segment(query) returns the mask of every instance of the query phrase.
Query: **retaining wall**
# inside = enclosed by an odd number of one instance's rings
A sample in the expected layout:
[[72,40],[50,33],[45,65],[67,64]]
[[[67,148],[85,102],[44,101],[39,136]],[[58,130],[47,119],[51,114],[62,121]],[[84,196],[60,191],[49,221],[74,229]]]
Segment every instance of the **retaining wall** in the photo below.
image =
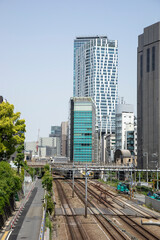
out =
[[145,196],[145,205],[149,207],[151,207],[155,210],[160,211],[160,200],[153,199],[147,196]]

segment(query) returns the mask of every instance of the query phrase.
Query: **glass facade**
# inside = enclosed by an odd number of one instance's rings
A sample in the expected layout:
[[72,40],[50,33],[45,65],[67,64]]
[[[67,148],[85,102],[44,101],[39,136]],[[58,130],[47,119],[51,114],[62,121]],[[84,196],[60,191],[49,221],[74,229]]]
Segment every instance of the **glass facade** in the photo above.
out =
[[101,37],[97,36],[96,37],[84,38],[77,38],[74,42],[74,71],[73,90],[75,97],[91,97],[95,101],[97,113],[97,119],[98,127],[101,131],[106,132],[115,132],[115,107],[117,102],[118,92],[118,41],[111,41],[105,36]]
[[70,152],[70,157],[71,161],[80,162],[93,162],[97,161],[96,156],[97,158],[97,152],[95,135],[96,129],[95,130],[96,116],[95,105],[92,100],[91,98],[72,98],[71,101],[70,108],[71,112],[70,117],[70,147],[71,145]]
[[74,161],[80,161],[91,162],[92,160],[92,111],[74,111]]

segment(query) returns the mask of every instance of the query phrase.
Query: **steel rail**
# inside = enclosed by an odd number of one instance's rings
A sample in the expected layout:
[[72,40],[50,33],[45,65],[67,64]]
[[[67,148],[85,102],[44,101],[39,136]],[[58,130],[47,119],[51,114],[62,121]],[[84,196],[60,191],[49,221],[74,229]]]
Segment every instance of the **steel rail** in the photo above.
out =
[[[100,187],[101,186],[93,183],[90,183],[92,186],[105,194],[112,198],[113,201],[117,204],[121,206],[119,203],[120,202],[122,203],[132,210],[137,212],[143,215],[144,217],[149,219],[150,218],[159,219],[160,217],[160,216],[158,216],[154,215],[143,209],[140,209],[138,205],[137,208],[139,209],[137,209],[131,205],[130,206],[127,204],[121,199],[113,199],[116,198],[118,196],[120,195],[118,195],[116,196],[110,192]],[[146,214],[149,216],[144,215]]]
[[[99,211],[99,210],[88,198],[88,207],[93,214],[94,216],[103,227],[107,233],[111,238],[111,239],[115,240],[119,239],[117,240],[126,240],[131,239],[127,237],[129,236],[127,236],[117,227]],[[84,194],[80,191],[79,190],[76,185],[75,187],[75,191],[77,195],[85,205],[85,194]],[[118,235],[118,239],[116,235],[116,234],[111,233],[110,228],[111,226]],[[95,214],[95,213],[92,209],[93,206],[100,214],[100,215]],[[71,182],[67,181],[69,184],[71,188]],[[107,220],[107,224],[106,222]],[[108,226],[109,224],[109,228]]]
[[[132,219],[123,213],[122,210],[119,209],[115,211],[111,203],[105,199],[100,198],[100,197],[97,193],[93,192],[93,190],[88,187],[88,192],[107,207],[108,208],[110,207],[113,212],[115,212],[116,215],[118,210],[120,212],[124,215],[123,216],[121,215],[117,216],[125,222],[130,226],[135,229],[138,233],[146,239],[159,240],[159,237],[157,237],[150,232],[145,228],[140,225]],[[79,181],[77,181],[80,185],[84,187],[84,183],[83,183]],[[129,223],[131,220],[132,224]],[[149,235],[149,239],[148,237]]]
[[70,220],[70,218],[67,213],[65,207],[63,208],[65,212],[65,216],[67,221],[68,226],[71,237],[72,240],[78,239],[78,240],[80,239],[85,240],[89,239],[88,238],[84,231],[82,231],[82,229],[76,217],[74,212],[73,211],[72,207],[71,207],[63,188],[61,184],[58,180],[55,180],[56,185],[58,192],[61,202],[62,205],[66,204],[64,203],[66,202],[70,209],[72,214],[71,217],[73,217],[75,223],[76,223],[80,238],[79,237],[77,238],[75,231],[73,231],[73,227],[71,227]]

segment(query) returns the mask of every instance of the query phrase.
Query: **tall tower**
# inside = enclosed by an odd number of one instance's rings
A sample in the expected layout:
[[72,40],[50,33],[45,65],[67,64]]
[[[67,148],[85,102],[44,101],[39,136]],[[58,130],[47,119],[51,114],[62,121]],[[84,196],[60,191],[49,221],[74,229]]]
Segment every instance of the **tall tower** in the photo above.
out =
[[74,41],[74,59],[73,88],[74,96],[79,97],[90,97],[94,100],[96,107],[97,115],[98,129],[102,132],[115,132],[115,107],[117,102],[118,90],[118,44],[117,40],[110,41],[106,36],[96,36],[94,37],[77,37]]
[[140,168],[155,168],[160,167],[160,119],[160,22],[159,22],[145,28],[143,34],[139,35],[138,39],[137,60],[138,60],[137,65],[137,134],[138,166]]

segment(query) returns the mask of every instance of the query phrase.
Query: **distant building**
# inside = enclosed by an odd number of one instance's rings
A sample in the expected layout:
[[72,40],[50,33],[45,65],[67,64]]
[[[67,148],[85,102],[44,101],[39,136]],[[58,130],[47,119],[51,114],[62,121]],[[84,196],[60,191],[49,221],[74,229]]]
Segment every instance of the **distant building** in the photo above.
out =
[[[133,105],[127,104],[117,104],[116,109],[116,149],[124,150],[125,149],[131,150],[131,153],[134,154],[134,118]],[[129,147],[130,149],[126,148]]]
[[61,125],[61,156],[67,156],[67,143],[68,137],[67,139],[68,135],[67,137],[68,131],[68,122],[62,122]]
[[60,156],[61,152],[61,141],[60,137],[41,137],[39,140],[39,147],[38,145],[39,153],[40,158],[43,154],[43,158],[46,153],[46,157],[51,156],[49,157],[56,156]]
[[70,157],[70,161],[79,162],[97,162],[98,156],[98,147],[96,139],[96,112],[95,105],[92,99],[91,98],[83,97],[76,97],[70,99],[70,112],[69,133],[69,143]]
[[0,103],[4,102],[3,101],[3,97],[1,95],[0,97]]
[[50,137],[61,137],[61,126],[51,126],[51,132],[49,136]]
[[115,145],[115,134],[107,134],[106,137],[106,163],[109,163],[114,161]]
[[134,152],[134,130],[130,130],[132,131],[126,131],[125,134],[125,148],[123,149],[126,149],[130,151],[132,155],[136,154]]
[[145,28],[143,34],[138,36],[138,42],[137,57],[138,61],[137,66],[137,118],[138,148],[138,168],[150,168],[154,169],[160,166],[160,87],[159,89],[160,83],[160,21],[154,24]]
[[24,145],[25,151],[31,153],[33,157],[33,155],[38,155],[37,149],[37,145],[36,141],[31,141],[33,142],[25,142]]
[[45,146],[39,146],[38,149],[38,154],[40,158],[52,157],[57,156],[57,149],[55,147]]

